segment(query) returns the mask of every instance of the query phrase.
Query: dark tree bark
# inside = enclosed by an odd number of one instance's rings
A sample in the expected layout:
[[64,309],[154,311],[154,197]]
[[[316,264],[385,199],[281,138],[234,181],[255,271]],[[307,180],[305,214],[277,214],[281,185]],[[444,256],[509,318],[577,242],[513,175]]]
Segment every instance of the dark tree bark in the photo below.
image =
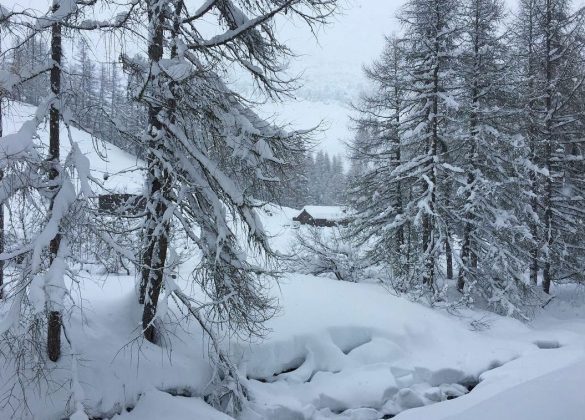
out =
[[[4,251],[5,238],[4,233],[4,206],[3,203],[0,207],[0,253],[1,255]],[[3,290],[4,282],[4,260],[0,260],[0,299],[2,299],[4,295],[4,288]],[[2,102],[2,98],[0,95],[0,137],[4,136],[3,135],[3,122],[2,115],[3,109]],[[4,171],[0,170],[0,182],[3,178],[3,172]]]
[[[0,254],[4,253],[5,246],[4,223],[4,205],[0,205]],[[2,299],[4,295],[4,260],[0,260],[0,299]],[[4,136],[3,135],[3,111],[2,96],[0,96],[0,137]],[[0,170],[0,182],[3,178],[3,172],[4,171]],[[1,26],[0,28],[0,35],[1,33]],[[1,53],[1,47],[0,50]]]
[[544,262],[542,287],[544,292],[548,294],[550,291],[550,286],[552,278],[551,267],[551,252],[553,243],[552,226],[553,185],[551,161],[552,155],[552,123],[551,118],[554,111],[552,99],[553,93],[552,89],[553,79],[553,66],[551,53],[553,53],[551,27],[553,23],[552,8],[551,0],[546,0],[546,21],[547,25],[545,30],[546,42],[546,64],[545,66],[547,87],[545,97],[545,105],[547,113],[545,121],[545,154],[547,173],[545,181],[544,213],[545,223],[545,233],[547,249]]
[[[434,215],[436,207],[436,199],[437,171],[435,159],[438,154],[439,133],[438,130],[438,105],[439,100],[438,96],[440,87],[439,84],[439,61],[438,58],[434,66],[432,79],[433,85],[432,114],[429,153],[432,159],[430,177],[432,191],[429,206],[430,214],[426,215],[423,225],[423,247],[426,255],[425,268],[425,275],[422,281],[434,289],[435,275],[435,249],[436,239],[434,234],[435,228],[435,224]],[[437,57],[441,49],[438,38],[436,38],[434,46]],[[440,26],[441,18],[437,9],[437,25]]]
[[[60,176],[58,168],[60,155],[59,151],[60,143],[60,133],[59,129],[60,117],[60,112],[55,103],[60,98],[61,80],[62,38],[62,28],[60,23],[54,23],[52,26],[51,49],[51,56],[53,63],[50,74],[51,90],[55,101],[51,104],[49,122],[49,180],[55,180]],[[61,352],[61,313],[57,310],[53,309],[49,311],[48,318],[47,350],[49,359],[54,362],[59,359]],[[50,242],[49,246],[50,262],[52,263],[56,257],[60,246],[61,239],[61,235],[57,234]],[[50,207],[51,211],[54,204],[55,196],[54,195]],[[55,12],[59,5],[55,5],[52,12]]]
[[[143,258],[142,280],[139,300],[143,299],[144,303],[143,316],[143,331],[145,339],[153,343],[157,342],[156,331],[154,321],[161,289],[164,283],[164,271],[167,254],[170,226],[169,222],[163,220],[167,207],[168,197],[170,193],[170,177],[167,170],[156,156],[156,151],[163,151],[165,136],[160,134],[165,130],[159,118],[162,110],[161,106],[151,103],[148,110],[149,126],[149,148],[150,152],[148,157],[149,185],[147,200],[147,217],[146,240],[147,246],[144,251]],[[149,60],[151,64],[157,66],[163,57],[164,47],[164,11],[159,3],[152,1],[149,5],[149,19],[152,30],[148,51]],[[150,79],[154,92],[159,89],[160,75],[154,73]]]
[[[534,55],[534,43],[535,33],[534,22],[535,18],[534,14],[535,10],[534,6],[529,8],[528,23],[528,60],[527,71],[529,75],[528,85],[528,89],[531,94],[534,92],[534,79],[530,76],[535,74]],[[530,282],[536,286],[538,278],[539,262],[538,237],[539,235],[537,222],[533,221],[530,223],[531,234],[533,238],[534,244],[530,252]],[[536,144],[537,130],[535,126],[534,116],[535,100],[531,99],[529,103],[529,121],[528,132],[531,150],[531,158],[533,162],[537,162],[537,149]],[[534,215],[538,215],[538,184],[537,175],[533,172],[530,180],[533,197],[531,200],[531,208]]]
[[[478,111],[480,96],[480,89],[478,83],[479,74],[474,74],[471,96],[472,97],[469,130],[471,145],[471,149],[469,153],[470,165],[472,169],[469,173],[467,179],[467,184],[473,191],[474,187],[475,179],[473,172],[477,164],[477,150],[478,122]],[[476,255],[471,249],[471,238],[473,231],[473,220],[474,216],[472,211],[468,211],[465,216],[466,220],[464,229],[463,242],[461,249],[461,257],[462,265],[458,274],[457,289],[462,292],[464,288],[466,275],[471,267],[471,254]],[[474,58],[474,70],[480,69],[480,62],[478,62],[479,48],[479,8],[476,7],[474,26],[475,35],[473,48]],[[471,190],[467,197],[468,201],[472,194]],[[478,260],[475,257],[475,269]]]

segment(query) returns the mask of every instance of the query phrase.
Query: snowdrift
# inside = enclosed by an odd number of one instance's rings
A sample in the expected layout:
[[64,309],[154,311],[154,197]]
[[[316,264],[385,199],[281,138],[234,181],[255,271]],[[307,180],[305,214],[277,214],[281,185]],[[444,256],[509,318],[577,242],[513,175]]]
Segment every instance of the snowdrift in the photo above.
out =
[[[585,291],[566,288],[531,325],[479,311],[466,310],[454,316],[395,296],[378,284],[352,283],[287,272],[270,292],[280,300],[281,312],[268,323],[269,332],[265,338],[251,343],[225,339],[224,346],[238,365],[250,394],[250,406],[240,415],[243,420],[274,419],[379,419],[395,416],[400,419],[503,420],[581,420],[585,411],[585,306]],[[28,418],[59,419],[75,413],[74,419],[92,417],[130,419],[229,419],[202,400],[213,372],[207,353],[209,344],[197,325],[189,321],[172,302],[163,299],[160,315],[168,326],[162,347],[141,340],[141,309],[136,302],[135,276],[105,276],[89,264],[80,272],[79,283],[69,283],[70,307],[64,320],[67,336],[62,358],[36,386],[25,384],[26,400],[14,376],[6,369],[0,370],[0,418]],[[139,192],[142,187],[141,162],[114,146],[100,143],[96,153],[90,135],[72,128],[72,136],[90,160],[94,177],[104,179],[104,187],[119,192]],[[298,228],[291,222],[300,210],[267,206],[259,213],[274,248],[282,253],[290,252]],[[8,110],[6,132],[14,132],[34,109],[16,104]],[[178,284],[187,293],[194,293],[187,278],[198,259],[195,251],[180,273]],[[40,142],[48,141],[47,127],[39,130]]]

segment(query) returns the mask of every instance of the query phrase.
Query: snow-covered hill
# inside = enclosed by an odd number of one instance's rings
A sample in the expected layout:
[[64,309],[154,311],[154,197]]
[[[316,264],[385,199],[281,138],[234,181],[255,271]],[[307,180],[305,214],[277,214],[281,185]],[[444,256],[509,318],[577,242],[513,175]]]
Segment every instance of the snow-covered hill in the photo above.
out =
[[[104,190],[122,193],[136,193],[142,191],[143,181],[142,162],[132,155],[109,143],[92,139],[91,135],[81,130],[71,127],[71,140],[78,144],[82,153],[86,155],[90,161],[92,176],[102,184]],[[14,133],[19,130],[23,123],[31,119],[34,115],[36,107],[11,101],[4,105],[3,135]],[[60,154],[64,158],[71,149],[69,137],[64,125],[61,123],[62,138]],[[49,141],[49,128],[47,123],[38,129],[38,137],[37,142],[46,146]]]
[[[366,283],[348,283],[290,272],[272,284],[271,294],[280,301],[281,311],[267,325],[269,330],[265,338],[251,343],[234,340],[223,343],[239,367],[252,402],[241,416],[242,420],[279,419],[342,419],[371,420],[395,416],[400,419],[515,420],[582,420],[585,407],[582,391],[585,387],[585,290],[564,287],[531,325],[479,311],[465,310],[454,316],[395,296],[381,285]],[[164,344],[159,347],[141,339],[141,307],[136,303],[135,275],[103,275],[98,267],[89,264],[82,268],[76,281],[68,285],[71,297],[64,321],[69,344],[64,340],[63,357],[39,384],[25,383],[26,402],[14,376],[4,369],[0,371],[0,417],[56,419],[71,415],[74,403],[79,401],[88,417],[144,420],[173,419],[228,419],[202,400],[213,372],[207,353],[208,345],[198,326],[184,317],[171,299],[163,298],[160,315],[167,327]],[[108,187],[133,191],[141,188],[140,162],[110,144],[99,145],[108,154],[105,161],[94,150],[90,135],[74,129],[71,136],[88,156],[96,177],[109,172]],[[292,219],[300,210],[267,206],[260,214],[275,249],[288,253],[297,231]],[[193,293],[190,274],[197,261],[197,253],[190,249],[190,258],[181,269],[176,283],[187,293]],[[7,113],[8,131],[14,131],[33,109],[16,105]],[[41,141],[46,141],[47,133],[45,128],[40,130]]]

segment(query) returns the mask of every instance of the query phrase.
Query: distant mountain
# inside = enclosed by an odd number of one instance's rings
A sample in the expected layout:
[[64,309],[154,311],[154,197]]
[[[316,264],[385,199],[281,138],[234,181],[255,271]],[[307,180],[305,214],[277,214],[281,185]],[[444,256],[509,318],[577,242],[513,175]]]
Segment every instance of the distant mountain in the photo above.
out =
[[[286,100],[283,104],[273,103],[264,104],[261,108],[264,117],[277,116],[277,121],[291,123],[294,128],[310,128],[324,121],[323,132],[316,133],[317,149],[345,156],[346,152],[344,142],[351,138],[350,125],[351,104],[367,86],[362,73],[363,64],[368,64],[381,53],[384,43],[384,37],[400,30],[398,23],[394,16],[404,0],[395,1],[383,0],[348,0],[341,2],[342,10],[328,25],[317,31],[317,39],[302,25],[283,20],[279,29],[284,38],[297,57],[292,59],[289,72],[290,75],[301,75],[299,82],[300,87],[295,93],[295,100]],[[235,89],[250,91],[252,83],[243,75],[232,76]]]

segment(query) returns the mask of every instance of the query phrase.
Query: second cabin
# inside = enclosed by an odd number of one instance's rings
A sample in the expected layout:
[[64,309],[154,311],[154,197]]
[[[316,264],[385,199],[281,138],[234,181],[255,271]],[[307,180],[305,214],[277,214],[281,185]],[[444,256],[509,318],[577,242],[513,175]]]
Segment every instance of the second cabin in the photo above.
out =
[[340,207],[334,206],[305,206],[298,216],[293,217],[293,221],[297,222],[302,225],[309,225],[319,227],[332,227],[340,225],[345,225],[348,223],[346,210]]

